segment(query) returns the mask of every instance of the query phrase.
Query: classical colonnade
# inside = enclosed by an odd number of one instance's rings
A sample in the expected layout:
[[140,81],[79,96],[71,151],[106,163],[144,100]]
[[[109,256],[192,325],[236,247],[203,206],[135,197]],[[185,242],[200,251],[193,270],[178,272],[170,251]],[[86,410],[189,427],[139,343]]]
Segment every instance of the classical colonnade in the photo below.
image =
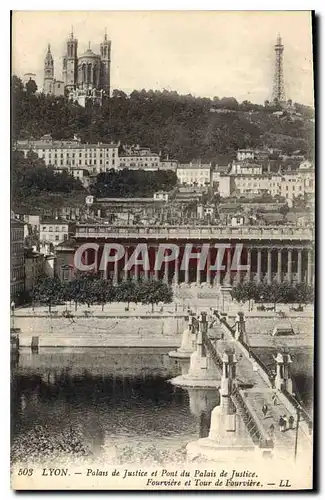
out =
[[[185,244],[180,249],[179,259],[162,262],[161,269],[155,269],[154,263],[158,252],[158,245],[150,244],[148,248],[150,265],[146,268],[139,264],[127,269],[127,264],[137,244],[124,245],[125,252],[122,258],[109,263],[105,269],[101,271],[104,279],[111,279],[117,282],[131,278],[135,279],[146,278],[162,279],[167,282],[177,285],[194,283],[198,284],[205,283],[209,285],[230,285],[236,283],[253,281],[257,283],[262,282],[270,284],[274,282],[304,283],[312,284],[314,280],[313,250],[310,245],[295,244],[289,245],[282,244],[274,245],[248,245],[243,247],[241,264],[247,266],[246,270],[236,269],[233,265],[233,250],[226,249],[222,263],[222,269],[218,271],[209,268],[215,265],[216,259],[216,251],[213,247],[208,253],[204,269],[201,269],[200,260],[195,258],[191,259],[188,266],[182,269],[182,254]],[[96,256],[89,249],[86,253],[85,263],[89,265],[95,262],[99,270],[100,251]],[[196,245],[197,251],[200,251],[200,245]]]

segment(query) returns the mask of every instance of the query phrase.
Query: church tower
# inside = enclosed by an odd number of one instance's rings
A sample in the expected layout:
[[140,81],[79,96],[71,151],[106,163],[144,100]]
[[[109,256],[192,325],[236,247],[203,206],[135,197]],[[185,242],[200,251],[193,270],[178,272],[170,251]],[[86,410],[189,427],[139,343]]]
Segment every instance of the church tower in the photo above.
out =
[[54,76],[54,64],[53,57],[52,57],[50,44],[48,44],[48,48],[44,63],[44,73],[43,92],[46,94],[51,94],[53,90]]
[[100,89],[103,89],[108,97],[110,96],[110,74],[111,52],[111,41],[107,39],[107,34],[105,29],[104,41],[100,45],[101,69]]
[[69,91],[74,89],[77,83],[77,53],[78,41],[74,36],[72,31],[67,42],[67,53],[63,60],[63,73],[64,85]]

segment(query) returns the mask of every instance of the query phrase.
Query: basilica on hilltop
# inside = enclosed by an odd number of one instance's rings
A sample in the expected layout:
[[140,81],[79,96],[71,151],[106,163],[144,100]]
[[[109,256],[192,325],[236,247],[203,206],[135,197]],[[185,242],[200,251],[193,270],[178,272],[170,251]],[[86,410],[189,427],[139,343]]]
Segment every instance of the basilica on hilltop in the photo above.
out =
[[101,105],[103,96],[110,96],[110,73],[111,51],[111,41],[107,39],[107,35],[105,31],[104,39],[100,45],[100,54],[93,53],[89,42],[88,50],[78,56],[78,42],[72,31],[67,41],[67,50],[63,60],[63,66],[62,70],[63,80],[59,81],[54,78],[54,61],[49,44],[44,64],[44,78],[43,91],[45,94],[58,95],[66,95],[71,99],[84,107],[89,99]]

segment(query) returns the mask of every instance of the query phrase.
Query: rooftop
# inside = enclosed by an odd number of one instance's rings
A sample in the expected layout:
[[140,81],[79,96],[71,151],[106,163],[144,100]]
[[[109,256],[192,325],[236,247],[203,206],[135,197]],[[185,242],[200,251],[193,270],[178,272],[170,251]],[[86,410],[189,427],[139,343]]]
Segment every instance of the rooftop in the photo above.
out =
[[44,137],[43,140],[35,140],[17,141],[16,146],[17,149],[103,149],[107,149],[118,148],[118,145],[114,143],[107,144],[103,143],[91,144],[85,143],[81,143],[78,141],[62,141],[44,140]]
[[159,154],[152,152],[142,152],[136,151],[132,153],[123,153],[119,155],[120,160],[121,158],[138,157],[147,157],[154,156],[159,157]]
[[210,164],[191,163],[187,164],[182,164],[178,165],[177,170],[186,169],[207,169],[211,170],[212,168],[211,164]]
[[98,198],[96,199],[96,203],[147,203],[154,202],[156,201],[153,197],[147,198],[135,198],[137,197],[131,198]]
[[45,225],[68,225],[72,222],[64,219],[58,219],[44,218],[46,219],[41,219],[40,224]]

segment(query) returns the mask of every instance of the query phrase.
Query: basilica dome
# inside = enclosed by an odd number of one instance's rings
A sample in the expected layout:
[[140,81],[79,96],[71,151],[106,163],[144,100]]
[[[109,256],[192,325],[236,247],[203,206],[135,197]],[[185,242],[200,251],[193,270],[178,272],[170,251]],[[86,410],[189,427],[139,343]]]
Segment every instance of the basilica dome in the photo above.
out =
[[89,48],[89,49],[78,58],[78,60],[90,60],[99,59],[100,57],[100,56],[96,54]]

